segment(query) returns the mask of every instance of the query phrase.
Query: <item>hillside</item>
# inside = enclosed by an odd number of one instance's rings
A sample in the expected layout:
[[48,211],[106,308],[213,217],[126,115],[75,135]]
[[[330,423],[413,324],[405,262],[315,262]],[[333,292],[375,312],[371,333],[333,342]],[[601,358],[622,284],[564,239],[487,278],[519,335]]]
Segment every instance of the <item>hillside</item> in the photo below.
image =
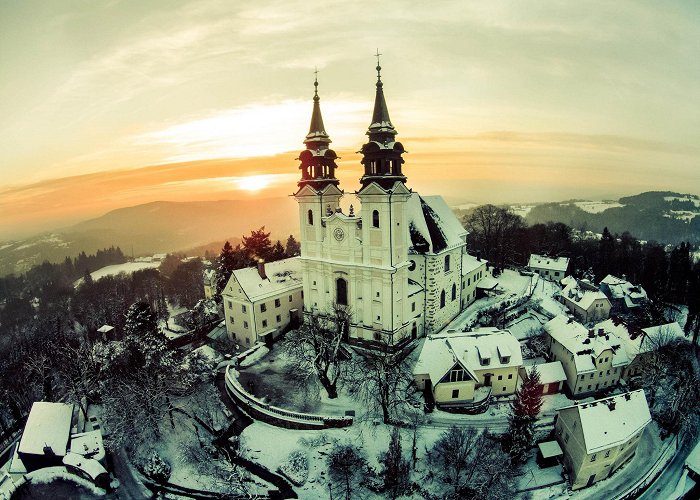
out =
[[285,197],[259,200],[231,200],[204,202],[155,202],[114,210],[100,217],[86,221],[64,229],[22,240],[0,243],[0,275],[22,272],[43,261],[60,262],[67,256],[74,256],[81,252],[92,253],[101,248],[119,245],[126,255],[138,255],[186,250],[215,241],[249,233],[253,229],[263,226],[272,233],[272,237],[285,241],[289,234],[298,234],[298,217],[297,204],[293,199]]
[[593,202],[572,200],[563,202],[541,204],[530,207],[524,215],[528,224],[543,223],[550,221],[563,222],[575,228],[583,228],[596,232],[601,232],[605,226],[613,233],[628,231],[637,238],[675,244],[685,241],[700,243],[700,196],[670,192],[646,192],[638,195],[621,198],[615,202]]

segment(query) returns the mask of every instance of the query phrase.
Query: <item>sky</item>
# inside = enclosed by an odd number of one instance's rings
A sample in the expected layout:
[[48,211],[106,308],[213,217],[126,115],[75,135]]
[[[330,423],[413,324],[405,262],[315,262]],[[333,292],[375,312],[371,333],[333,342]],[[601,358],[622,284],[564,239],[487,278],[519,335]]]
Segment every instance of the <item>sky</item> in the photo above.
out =
[[356,191],[361,171],[357,152],[366,138],[374,96],[376,50],[381,51],[382,78],[391,118],[407,151],[405,169],[409,186],[420,192],[480,203],[555,201],[573,198],[607,199],[654,189],[700,193],[700,1],[544,1],[480,2],[450,1],[278,1],[236,2],[210,1],[42,1],[0,2],[0,238],[11,238],[100,215],[114,208],[158,200],[177,201],[279,196],[294,193],[299,172],[296,158],[310,122],[314,72],[317,67],[324,123],[340,158],[338,176],[345,191]]

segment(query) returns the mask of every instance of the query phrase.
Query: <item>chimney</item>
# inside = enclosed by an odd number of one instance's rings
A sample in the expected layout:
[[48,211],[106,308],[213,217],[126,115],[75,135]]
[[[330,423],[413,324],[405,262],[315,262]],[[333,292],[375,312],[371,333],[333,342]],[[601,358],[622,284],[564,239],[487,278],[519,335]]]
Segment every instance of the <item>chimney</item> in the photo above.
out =
[[265,262],[263,259],[259,259],[257,265],[258,269],[258,273],[261,279],[267,279],[265,268]]
[[479,251],[477,251],[476,255],[477,261],[481,261],[481,252]]

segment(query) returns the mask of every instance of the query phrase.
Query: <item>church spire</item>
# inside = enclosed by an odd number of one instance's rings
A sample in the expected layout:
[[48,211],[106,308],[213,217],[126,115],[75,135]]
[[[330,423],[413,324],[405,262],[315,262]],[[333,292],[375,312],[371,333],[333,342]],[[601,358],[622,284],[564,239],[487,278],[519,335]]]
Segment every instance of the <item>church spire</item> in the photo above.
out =
[[319,191],[329,185],[338,185],[339,181],[335,177],[336,159],[338,158],[335,152],[329,148],[331,140],[325,129],[320,108],[320,98],[318,94],[318,82],[317,75],[319,71],[315,70],[313,108],[309,131],[304,140],[306,148],[297,159],[301,161],[299,168],[302,172],[302,176],[298,183],[299,189],[307,185]]
[[309,131],[305,139],[304,143],[307,144],[307,148],[309,148],[309,144],[322,143],[330,143],[331,141],[325,129],[320,108],[320,98],[318,94],[318,80],[317,78],[318,70],[315,70],[314,91],[313,101],[314,101],[312,114]]
[[381,80],[381,69],[379,57],[382,55],[377,51],[375,55],[377,58],[377,76],[375,100],[372,120],[367,133],[372,141],[383,142],[392,140],[397,133],[391,121],[383,90],[383,83]]
[[377,50],[377,76],[375,102],[371,123],[367,132],[369,139],[368,143],[364,144],[360,152],[363,156],[361,162],[364,166],[364,174],[360,180],[363,189],[372,183],[375,183],[387,190],[392,188],[396,182],[406,182],[406,178],[402,173],[402,166],[404,162],[402,155],[405,151],[401,143],[394,140],[397,133],[390,119],[383,90],[383,83],[381,79],[381,67],[378,59],[381,54]]

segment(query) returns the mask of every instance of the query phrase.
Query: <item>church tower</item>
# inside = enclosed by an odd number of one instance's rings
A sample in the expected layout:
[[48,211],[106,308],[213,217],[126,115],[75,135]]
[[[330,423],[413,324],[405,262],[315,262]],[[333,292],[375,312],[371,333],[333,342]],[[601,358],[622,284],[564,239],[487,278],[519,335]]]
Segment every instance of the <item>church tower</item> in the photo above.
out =
[[336,211],[343,193],[338,187],[339,181],[335,176],[337,154],[329,147],[331,140],[325,129],[320,107],[320,99],[318,93],[318,82],[315,78],[314,85],[313,109],[309,131],[305,138],[304,143],[306,147],[299,155],[301,178],[298,182],[298,190],[294,195],[299,204],[301,257],[321,258],[321,246],[324,236],[324,226],[322,222],[323,217]]

